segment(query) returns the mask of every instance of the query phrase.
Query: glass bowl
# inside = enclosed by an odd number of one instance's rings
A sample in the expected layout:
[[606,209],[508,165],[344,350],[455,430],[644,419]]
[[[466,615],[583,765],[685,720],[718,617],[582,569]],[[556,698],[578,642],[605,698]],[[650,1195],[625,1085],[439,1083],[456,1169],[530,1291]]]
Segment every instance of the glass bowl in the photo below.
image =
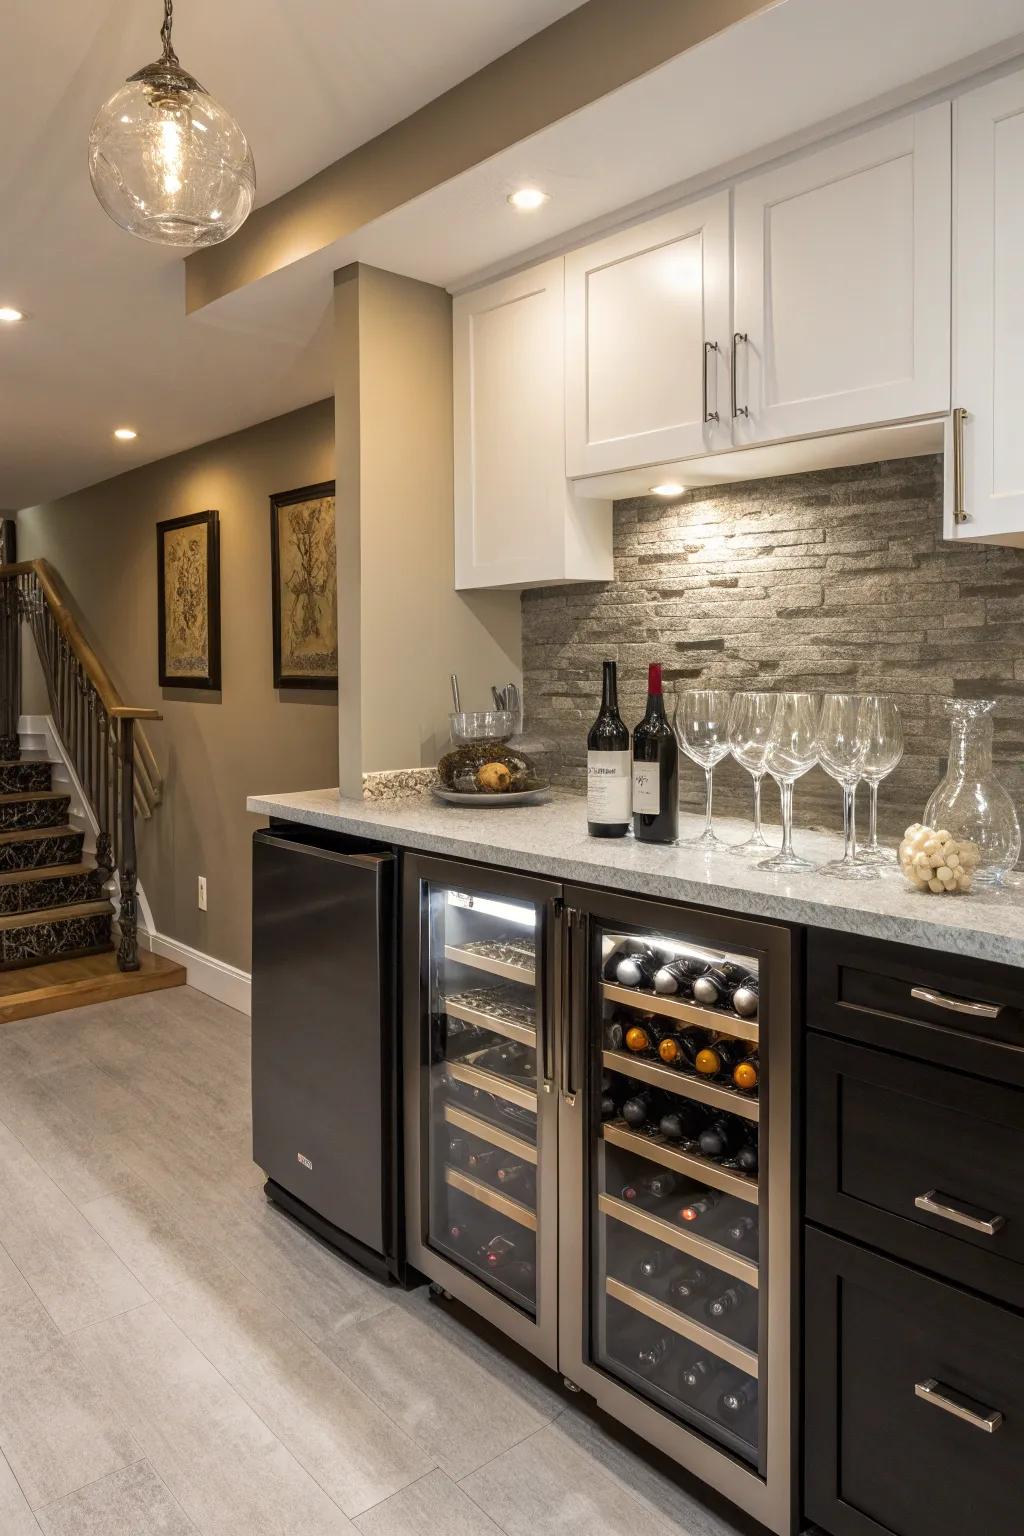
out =
[[452,712],[449,716],[452,741],[457,744],[468,744],[480,741],[506,742],[513,733],[513,721],[511,711],[492,710]]

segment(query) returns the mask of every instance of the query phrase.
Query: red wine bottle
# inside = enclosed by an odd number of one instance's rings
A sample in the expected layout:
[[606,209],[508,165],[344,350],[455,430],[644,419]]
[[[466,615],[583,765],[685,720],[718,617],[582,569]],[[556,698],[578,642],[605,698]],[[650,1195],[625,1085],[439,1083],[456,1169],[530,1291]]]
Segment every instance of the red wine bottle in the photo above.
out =
[[662,670],[660,662],[649,665],[648,699],[645,716],[634,729],[632,753],[632,798],[634,835],[639,840],[672,844],[678,838],[678,751],[674,731],[667,719],[662,691]]
[[587,736],[587,760],[588,776],[587,801],[588,833],[596,837],[621,837],[627,834],[630,826],[632,789],[629,733],[618,712],[616,662],[607,659],[603,664],[603,691],[600,711]]

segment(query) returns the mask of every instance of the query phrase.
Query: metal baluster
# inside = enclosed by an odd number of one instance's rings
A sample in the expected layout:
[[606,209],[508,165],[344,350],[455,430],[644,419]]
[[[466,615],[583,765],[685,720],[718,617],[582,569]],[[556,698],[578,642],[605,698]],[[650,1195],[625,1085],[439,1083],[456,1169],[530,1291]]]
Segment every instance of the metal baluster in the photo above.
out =
[[140,968],[137,938],[137,875],[135,835],[134,788],[134,721],[130,718],[121,718],[119,722],[119,754],[120,846],[119,869],[120,891],[120,941],[118,951],[118,967],[124,971],[134,971]]

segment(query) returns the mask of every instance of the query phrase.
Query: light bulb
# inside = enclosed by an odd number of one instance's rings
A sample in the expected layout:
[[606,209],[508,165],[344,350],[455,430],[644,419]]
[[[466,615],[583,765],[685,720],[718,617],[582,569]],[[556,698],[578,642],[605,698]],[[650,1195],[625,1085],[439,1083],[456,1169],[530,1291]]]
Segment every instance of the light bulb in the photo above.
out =
[[665,498],[671,498],[683,494],[685,488],[682,484],[672,481],[668,481],[650,487],[650,493]]
[[533,211],[539,208],[549,200],[549,195],[536,188],[526,187],[515,191],[508,196],[507,201],[518,211]]
[[24,312],[10,306],[2,306],[0,309],[0,322],[11,324],[21,321],[25,318]]

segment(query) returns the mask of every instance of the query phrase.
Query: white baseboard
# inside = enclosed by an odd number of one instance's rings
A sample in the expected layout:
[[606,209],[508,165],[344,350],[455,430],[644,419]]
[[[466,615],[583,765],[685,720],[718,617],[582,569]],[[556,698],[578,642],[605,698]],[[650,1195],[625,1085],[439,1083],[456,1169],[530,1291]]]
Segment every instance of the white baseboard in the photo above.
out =
[[251,974],[221,960],[206,954],[168,936],[152,932],[145,932],[140,928],[138,941],[152,951],[185,966],[189,985],[248,1016],[251,1012]]

